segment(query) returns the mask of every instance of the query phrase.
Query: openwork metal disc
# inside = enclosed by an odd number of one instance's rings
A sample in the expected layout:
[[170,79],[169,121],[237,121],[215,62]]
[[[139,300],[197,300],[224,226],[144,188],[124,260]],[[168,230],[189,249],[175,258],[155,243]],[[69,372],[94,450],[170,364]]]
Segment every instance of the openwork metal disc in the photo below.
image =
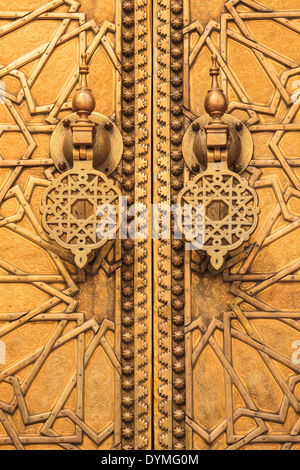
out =
[[258,198],[256,192],[251,188],[246,180],[229,170],[215,171],[208,170],[187,183],[179,195],[178,204],[184,206],[185,224],[180,226],[186,240],[192,243],[193,248],[206,251],[211,258],[211,264],[216,269],[220,269],[228,252],[237,248],[249,239],[257,226],[259,210],[258,205]]
[[[43,227],[52,239],[63,248],[70,249],[75,256],[75,263],[82,269],[87,263],[90,252],[101,247],[107,242],[109,236],[99,238],[97,231],[102,220],[112,220],[115,224],[115,231],[119,229],[120,217],[118,210],[121,192],[104,174],[93,169],[92,162],[75,162],[73,169],[64,173],[57,179],[53,181],[43,195],[41,210]],[[99,207],[103,208],[100,212]]]

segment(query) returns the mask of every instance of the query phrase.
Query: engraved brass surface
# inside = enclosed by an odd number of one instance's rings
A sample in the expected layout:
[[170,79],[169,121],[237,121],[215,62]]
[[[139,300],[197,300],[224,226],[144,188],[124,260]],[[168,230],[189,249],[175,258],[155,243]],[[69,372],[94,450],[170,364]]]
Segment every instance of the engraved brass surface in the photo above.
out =
[[[241,174],[243,173],[252,160],[254,148],[253,139],[249,130],[240,120],[231,115],[225,114],[222,119],[229,127],[228,158],[229,169]],[[206,137],[204,131],[204,127],[208,124],[211,119],[209,115],[203,115],[195,120],[186,131],[183,139],[182,150],[185,161],[190,170],[195,174],[199,169],[198,165],[203,173],[207,168],[207,155],[208,151],[206,141]],[[193,126],[199,123],[199,130],[194,131]]]
[[[247,181],[230,171],[226,170],[209,169],[193,179],[180,193],[178,199],[178,204],[182,206],[189,205],[191,209],[190,229],[193,235],[186,234],[185,239],[192,244],[194,250],[205,250],[209,256],[211,264],[216,271],[222,267],[227,253],[240,247],[244,242],[249,240],[250,236],[257,227],[258,219],[258,200],[256,192],[248,185]],[[197,206],[203,209],[203,213],[197,214]],[[194,239],[194,235],[198,229],[201,233]]]
[[[299,448],[298,424],[299,414],[298,364],[292,361],[293,345],[299,334],[299,257],[297,220],[299,216],[299,171],[296,156],[288,142],[299,145],[299,103],[294,92],[299,75],[299,57],[296,50],[299,39],[299,4],[294,1],[271,1],[258,2],[229,0],[203,4],[211,14],[200,17],[196,1],[184,2],[184,75],[186,84],[183,97],[185,105],[186,127],[199,115],[204,114],[204,99],[206,92],[206,75],[203,69],[209,67],[211,54],[215,54],[221,69],[221,85],[229,101],[229,113],[245,123],[254,138],[254,156],[243,175],[258,193],[261,214],[258,227],[245,248],[237,250],[228,256],[219,274],[209,266],[208,256],[186,253],[184,261],[185,292],[184,301],[185,317],[186,444],[189,449],[274,450]],[[185,172],[185,185],[191,179],[190,173]]]
[[[69,136],[72,153],[72,169],[52,181],[42,199],[41,211],[42,215],[42,225],[52,240],[64,248],[69,249],[75,256],[75,264],[82,269],[86,267],[92,252],[106,244],[108,240],[112,239],[110,229],[106,223],[106,233],[99,234],[99,226],[104,217],[116,220],[114,228],[116,234],[120,226],[119,203],[121,192],[101,171],[94,170],[96,165],[94,140],[100,137],[100,154],[103,147],[106,151],[106,142],[95,130],[95,123],[89,118],[97,105],[92,91],[88,86],[87,79],[89,72],[89,67],[86,62],[87,54],[82,53],[82,62],[79,69],[80,79],[80,84],[73,98],[72,106],[77,115],[72,123],[69,118],[67,124],[71,129],[71,134],[63,136],[65,145]],[[54,154],[58,162],[57,166],[60,171],[67,170],[67,162],[59,155]],[[102,131],[110,142],[110,138],[105,130],[112,130],[114,124],[107,120]],[[116,149],[120,160],[122,151],[122,144]],[[111,144],[109,146],[106,158],[110,158]],[[115,132],[121,141],[121,135],[115,126]],[[63,126],[67,125],[65,119]],[[101,163],[105,163],[105,159]]]
[[[84,52],[90,69],[90,85],[96,97],[96,112],[113,117],[115,126],[128,128],[122,113],[122,93],[129,88],[123,85],[123,50],[129,42],[122,39],[123,2],[112,0],[106,2],[67,0],[3,0],[0,14],[1,136],[0,183],[1,219],[0,336],[6,347],[6,364],[0,364],[0,449],[78,450],[117,449],[128,446],[143,449],[151,448],[151,394],[149,384],[151,363],[146,357],[151,349],[151,298],[144,293],[146,284],[151,290],[151,268],[145,271],[143,261],[151,252],[151,245],[123,249],[120,239],[111,241],[96,251],[85,271],[77,267],[72,253],[51,240],[43,228],[40,213],[42,194],[52,183],[67,174],[59,175],[50,155],[50,138],[58,122],[68,119],[78,79],[81,56]],[[140,82],[133,94],[146,104],[144,111],[135,117],[134,107],[132,115],[141,135],[132,142],[141,153],[141,162],[135,172],[131,168],[127,151],[124,175],[135,174],[143,191],[138,198],[147,201],[151,179],[147,131],[150,122],[147,101],[148,72],[151,61],[147,55],[144,66],[133,57],[132,69]],[[137,12],[139,19],[135,24],[138,31],[135,43],[148,37],[149,4],[124,2],[124,12]],[[123,175],[121,166],[114,160],[114,176],[108,180],[125,192],[121,186]],[[136,263],[137,278],[132,281],[122,276],[123,259],[127,270]],[[136,302],[140,310],[136,323],[122,321],[122,314],[130,318]],[[139,361],[139,367],[131,369],[132,358],[122,353],[126,347]],[[83,132],[78,131],[73,143],[83,140]],[[124,400],[126,396],[135,398],[133,403]]]
[[[250,236],[256,229],[258,222],[258,198],[254,189],[248,184],[247,180],[242,178],[230,170],[229,148],[230,130],[223,117],[228,107],[227,99],[218,84],[219,70],[216,55],[212,55],[212,66],[209,73],[212,77],[212,86],[205,99],[205,108],[211,118],[203,130],[206,136],[207,158],[207,168],[202,174],[198,175],[183,188],[178,197],[178,204],[184,208],[187,204],[190,208],[189,223],[192,236],[184,232],[184,228],[181,223],[180,229],[185,236],[185,240],[193,244],[193,249],[204,250],[209,256],[212,267],[217,271],[221,268],[228,252],[239,248],[244,242],[249,240]],[[192,130],[198,129],[198,122],[193,122]],[[197,147],[197,141],[194,137],[193,148]],[[240,128],[239,121],[235,127]]]
[[[0,0],[0,430],[0,450],[61,450],[155,449],[238,450],[299,450],[299,384],[300,370],[293,346],[300,336],[300,279],[299,216],[300,183],[299,58],[300,17],[299,0],[90,0]],[[249,182],[258,194],[260,214],[258,226],[245,245],[228,254],[221,269],[216,271],[204,251],[186,251],[182,239],[112,240],[97,249],[84,270],[77,267],[72,253],[52,240],[42,226],[41,203],[45,190],[72,168],[73,152],[67,120],[73,125],[72,102],[76,89],[82,52],[90,68],[89,85],[95,96],[95,115],[107,116],[121,132],[124,147],[121,161],[107,156],[118,146],[106,137],[115,130],[100,130],[94,150],[98,162],[95,167],[132,203],[148,207],[175,204],[184,186],[207,170],[205,128],[209,121],[204,106],[211,55],[216,54],[221,74],[220,86],[228,100],[228,113],[222,117],[233,138],[228,148],[229,169]],[[219,206],[209,213],[214,218],[225,209]],[[55,132],[51,145],[59,145],[59,153],[50,151],[50,141]],[[67,159],[53,164],[54,153]],[[243,129],[234,129],[237,122],[243,122]],[[104,163],[114,162],[106,173]],[[195,140],[184,138],[190,131]]]
[[[94,162],[94,168],[108,176],[115,171],[119,164],[122,157],[123,149],[123,144],[122,137],[116,125],[105,116],[98,113],[92,113],[90,117],[91,121],[97,125],[93,144]],[[65,171],[71,169],[73,165],[73,150],[71,130],[70,125],[76,121],[77,115],[74,113],[69,115],[57,125],[52,135],[50,143],[50,155],[57,169],[61,172],[61,162]],[[105,127],[108,123],[112,126],[108,132]]]
[[121,193],[118,188],[101,173],[95,170],[91,161],[83,162],[75,161],[72,170],[68,171],[52,182],[43,196],[41,208],[43,226],[50,238],[64,248],[69,249],[75,256],[75,264],[82,269],[87,266],[89,255],[95,250],[106,244],[109,239],[109,233],[106,237],[98,235],[97,228],[104,216],[113,218],[114,213],[110,215],[107,208],[101,217],[99,213],[101,206],[106,207],[110,205],[115,207],[115,228],[117,232],[120,225],[120,216],[118,212],[119,200]]
[[[299,106],[297,82],[299,78],[299,2],[292,0],[239,1],[235,0],[201,1],[201,9],[197,0],[170,1],[156,3],[154,14],[155,41],[159,64],[154,75],[155,90],[154,97],[156,120],[154,167],[159,189],[154,192],[154,201],[162,204],[177,201],[179,192],[201,171],[207,170],[201,161],[187,162],[194,151],[194,138],[182,141],[184,132],[199,133],[199,117],[205,114],[204,100],[207,92],[207,74],[212,54],[216,54],[221,73],[221,84],[229,103],[228,115],[242,121],[252,135],[254,150],[252,160],[242,175],[257,192],[261,213],[258,227],[246,246],[229,254],[219,273],[210,264],[209,255],[185,251],[180,239],[154,241],[155,296],[154,311],[155,355],[158,371],[154,376],[155,399],[155,447],[161,449],[231,450],[242,449],[299,449],[298,433],[299,413],[298,365],[292,362],[292,345],[299,335],[299,311],[300,307],[298,224],[299,210],[299,163],[295,149],[299,147]],[[185,145],[187,141],[193,142],[187,152]]]

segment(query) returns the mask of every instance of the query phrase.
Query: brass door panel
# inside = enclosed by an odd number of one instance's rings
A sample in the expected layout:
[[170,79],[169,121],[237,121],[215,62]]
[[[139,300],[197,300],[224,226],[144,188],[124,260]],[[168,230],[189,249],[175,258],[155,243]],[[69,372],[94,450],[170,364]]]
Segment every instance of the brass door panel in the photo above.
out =
[[[300,0],[228,0],[2,0],[0,11],[0,445],[0,449],[110,449],[123,450],[176,449],[299,449],[299,364],[296,350],[300,339],[299,228],[300,206],[299,113],[300,65],[299,60]],[[213,268],[210,256],[201,250],[187,251],[183,239],[111,240],[89,255],[89,264],[80,270],[71,251],[58,244],[44,229],[41,211],[44,192],[61,177],[60,161],[51,158],[76,118],[69,118],[84,53],[89,67],[89,85],[96,99],[95,112],[105,116],[121,131],[124,149],[120,164],[108,166],[107,178],[129,202],[145,207],[176,204],[189,182],[205,172],[201,162],[187,159],[183,139],[193,123],[196,134],[198,122],[206,124],[204,101],[211,84],[211,56],[215,54],[220,73],[220,84],[228,100],[229,123],[243,122],[243,129],[235,128],[242,141],[249,134],[243,158],[229,169],[246,180],[258,197],[259,210],[258,225],[247,242],[224,256],[224,264],[217,270]]]
[[187,251],[178,239],[154,241],[155,319],[155,365],[159,370],[155,375],[155,447],[167,449],[297,449],[299,445],[299,363],[291,358],[299,336],[299,312],[300,302],[299,279],[299,162],[296,155],[299,145],[299,40],[300,26],[298,1],[187,1],[166,1],[157,1],[154,18],[158,64],[154,89],[157,132],[154,136],[157,152],[153,158],[159,184],[153,198],[159,203],[174,203],[190,180],[203,172],[200,164],[191,167],[184,159],[183,136],[192,122],[205,114],[204,103],[210,84],[211,55],[215,54],[221,70],[221,85],[229,100],[229,114],[242,120],[251,132],[254,143],[254,155],[243,176],[258,193],[260,211],[258,227],[242,248],[228,254],[224,265],[216,272],[204,251]]
[[[6,357],[1,366],[0,444],[2,449],[74,449],[146,449],[151,447],[151,385],[151,265],[146,269],[145,260],[151,256],[151,240],[134,244],[112,240],[96,252],[87,269],[78,269],[71,252],[50,239],[41,226],[41,199],[46,186],[60,176],[49,155],[50,138],[58,123],[72,112],[72,100],[79,78],[79,66],[83,52],[90,68],[89,83],[97,103],[95,111],[109,117],[123,133],[124,160],[108,178],[134,203],[149,203],[151,199],[151,161],[150,157],[151,127],[151,53],[149,5],[145,2],[98,1],[57,0],[1,1],[1,101],[1,263],[0,295],[1,299],[1,345],[6,348]],[[134,113],[135,98],[140,101],[140,113]]]

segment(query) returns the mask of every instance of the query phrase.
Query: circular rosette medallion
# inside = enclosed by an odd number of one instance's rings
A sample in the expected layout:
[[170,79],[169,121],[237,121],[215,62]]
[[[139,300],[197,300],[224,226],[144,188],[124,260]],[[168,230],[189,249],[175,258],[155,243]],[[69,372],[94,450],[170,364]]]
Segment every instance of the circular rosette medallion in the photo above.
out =
[[88,256],[92,251],[101,247],[110,239],[114,239],[119,228],[120,221],[119,206],[120,190],[102,173],[93,169],[91,162],[75,162],[73,169],[61,175],[58,179],[53,181],[43,195],[41,210],[43,227],[52,239],[63,248],[70,249],[75,256],[75,262],[79,268],[84,268],[88,261]]
[[182,207],[182,218],[179,222],[179,227],[186,240],[191,243],[192,249],[198,249],[206,251],[211,258],[211,264],[216,269],[220,269],[224,262],[224,258],[228,251],[234,250],[248,240],[257,227],[259,210],[257,193],[250,186],[248,182],[237,174],[228,170],[222,171],[208,171],[198,176],[187,184],[179,194],[178,204]]

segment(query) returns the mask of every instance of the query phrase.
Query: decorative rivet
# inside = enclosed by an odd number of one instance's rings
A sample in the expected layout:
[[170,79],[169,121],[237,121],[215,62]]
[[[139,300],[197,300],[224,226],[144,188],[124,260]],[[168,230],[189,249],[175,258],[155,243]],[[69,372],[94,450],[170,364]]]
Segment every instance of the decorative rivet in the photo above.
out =
[[106,121],[105,128],[107,131],[111,131],[113,128],[113,123],[109,121],[107,123]]
[[62,161],[58,163],[58,169],[63,172],[64,171],[66,171],[67,167],[66,163],[63,161]]
[[70,126],[71,122],[69,119],[65,119],[63,122],[63,126],[66,128],[68,128]]
[[240,123],[236,123],[235,127],[236,131],[240,132],[241,130],[242,132],[243,127],[243,123],[239,122]]

